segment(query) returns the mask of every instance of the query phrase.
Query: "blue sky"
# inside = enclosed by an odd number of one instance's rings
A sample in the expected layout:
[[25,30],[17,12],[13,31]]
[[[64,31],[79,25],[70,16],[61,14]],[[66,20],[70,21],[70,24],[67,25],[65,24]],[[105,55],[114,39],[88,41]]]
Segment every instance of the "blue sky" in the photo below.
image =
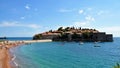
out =
[[96,29],[102,32],[111,33],[115,36],[113,37],[120,37],[120,0],[0,0],[0,38],[1,36],[14,37],[30,37],[37,33],[39,33],[50,30],[54,30],[61,26],[65,27],[70,26],[80,27],[87,28],[91,28]]

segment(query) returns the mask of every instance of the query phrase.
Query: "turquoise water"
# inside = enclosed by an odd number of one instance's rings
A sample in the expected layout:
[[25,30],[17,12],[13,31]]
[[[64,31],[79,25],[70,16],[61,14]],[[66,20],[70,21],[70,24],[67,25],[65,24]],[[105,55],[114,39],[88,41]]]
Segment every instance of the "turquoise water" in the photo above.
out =
[[32,37],[6,37],[5,41],[6,40],[10,40],[14,41],[19,40],[32,40]]
[[[15,61],[18,65],[19,63],[19,68],[113,68],[113,67],[117,62],[120,63],[120,38],[114,38],[114,42],[108,42],[93,44],[95,43],[85,43],[81,45],[78,44],[80,43],[72,42],[51,42],[33,43],[29,45],[21,46],[12,49],[12,51],[16,56]],[[102,47],[93,47],[97,45]]]

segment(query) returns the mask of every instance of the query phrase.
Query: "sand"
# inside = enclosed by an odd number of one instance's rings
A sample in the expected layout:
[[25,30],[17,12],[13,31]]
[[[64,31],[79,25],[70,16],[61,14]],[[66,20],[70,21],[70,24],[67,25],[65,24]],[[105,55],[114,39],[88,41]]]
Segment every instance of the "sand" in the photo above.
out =
[[5,48],[1,48],[3,49],[0,49],[0,68],[11,68],[9,62],[10,61],[9,50]]
[[47,40],[30,40],[16,41],[10,41],[0,42],[0,68],[12,68],[10,64],[10,61],[12,61],[12,58],[9,52],[9,49],[13,47],[19,46],[24,44],[29,43],[42,42],[50,42],[53,40],[49,39],[45,39]]
[[41,42],[51,42],[53,40],[49,39],[45,39],[47,40],[24,40],[25,43],[30,43]]

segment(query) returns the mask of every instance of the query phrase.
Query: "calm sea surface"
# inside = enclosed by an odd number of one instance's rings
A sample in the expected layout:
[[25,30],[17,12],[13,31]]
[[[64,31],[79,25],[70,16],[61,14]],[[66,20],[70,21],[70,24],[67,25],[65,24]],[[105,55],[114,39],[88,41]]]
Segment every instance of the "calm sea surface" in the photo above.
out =
[[18,40],[32,40],[32,37],[7,37],[6,41],[7,40],[13,40],[11,41]]
[[[11,50],[13,54],[17,55],[16,56],[15,61],[18,65],[19,63],[19,68],[113,68],[113,67],[117,62],[120,63],[120,38],[114,38],[114,42],[110,42],[98,43],[85,43],[81,45],[79,43],[73,42],[47,42],[37,43],[33,43],[29,45],[22,46],[16,47]],[[101,46],[99,47],[93,47],[95,46]]]

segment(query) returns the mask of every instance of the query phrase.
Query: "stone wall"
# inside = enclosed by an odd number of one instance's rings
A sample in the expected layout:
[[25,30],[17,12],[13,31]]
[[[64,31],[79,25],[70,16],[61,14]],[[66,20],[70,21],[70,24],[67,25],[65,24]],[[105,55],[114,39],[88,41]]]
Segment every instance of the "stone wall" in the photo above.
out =
[[113,37],[112,34],[107,34],[106,37],[106,41],[111,42],[113,41]]

